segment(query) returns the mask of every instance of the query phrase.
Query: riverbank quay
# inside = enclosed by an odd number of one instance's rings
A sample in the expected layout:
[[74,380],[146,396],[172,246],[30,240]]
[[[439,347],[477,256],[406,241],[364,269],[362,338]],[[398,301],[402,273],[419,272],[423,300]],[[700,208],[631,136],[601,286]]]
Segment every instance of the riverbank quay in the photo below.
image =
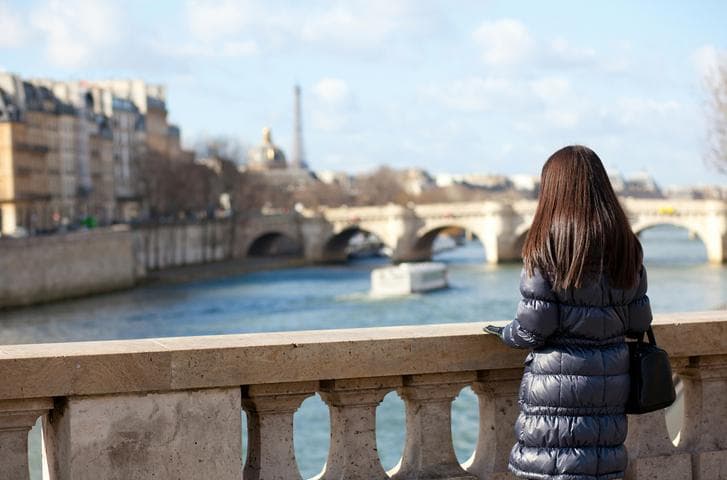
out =
[[[0,346],[0,455],[0,462],[11,479],[27,479],[27,432],[40,416],[43,420],[44,451],[50,479],[135,478],[205,478],[228,479],[300,478],[293,449],[293,415],[304,399],[318,392],[330,409],[331,445],[322,478],[473,479],[512,478],[506,473],[507,455],[514,442],[513,425],[518,411],[517,397],[526,351],[507,349],[496,337],[481,333],[482,323],[453,324],[97,342]],[[669,352],[673,368],[683,384],[684,416],[676,446],[670,439],[663,411],[630,417],[627,445],[631,461],[626,479],[702,480],[724,478],[727,462],[727,311],[657,315],[654,328],[659,344]],[[406,436],[403,456],[397,467],[385,473],[376,450],[376,407],[389,391],[396,391],[405,402]],[[479,398],[479,437],[471,459],[460,465],[452,448],[451,403],[461,390],[469,385]],[[247,415],[249,446],[246,460],[241,459],[241,417]]]
[[126,227],[115,227],[94,230],[44,236],[0,239],[0,309],[25,306],[132,288],[147,272],[139,267],[133,247],[134,243],[134,233]]
[[128,289],[142,284],[157,283],[180,283],[226,277],[265,270],[303,266],[308,264],[302,257],[289,254],[267,257],[246,256],[236,250],[227,221],[211,221],[196,224],[151,225],[137,228],[121,225],[112,227],[45,236],[0,239],[0,310],[78,298]]

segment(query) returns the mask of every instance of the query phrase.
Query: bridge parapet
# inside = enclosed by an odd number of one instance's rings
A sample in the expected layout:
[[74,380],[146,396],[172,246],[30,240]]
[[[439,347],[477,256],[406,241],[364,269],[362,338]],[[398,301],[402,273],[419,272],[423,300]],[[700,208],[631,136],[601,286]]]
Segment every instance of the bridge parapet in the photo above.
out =
[[[501,201],[463,202],[401,206],[394,205],[362,207],[320,208],[318,216],[331,225],[327,235],[335,235],[346,229],[359,228],[375,234],[393,250],[393,260],[421,260],[430,258],[432,242],[438,231],[451,227],[462,228],[477,236],[484,245],[488,264],[519,259],[524,238],[530,228],[537,206],[537,200],[524,199],[509,203]],[[709,261],[715,263],[727,262],[727,202],[707,200],[651,199],[621,198],[622,203],[631,221],[633,229],[637,233],[657,225],[672,225],[685,228],[700,238],[704,243]]]
[[722,263],[727,261],[727,202],[711,200],[641,199],[626,198],[621,201],[630,219],[633,230],[637,233],[658,225],[671,225],[684,228],[701,239],[705,247],[709,263]]
[[[524,352],[505,348],[494,336],[481,334],[481,324],[439,325],[58,344],[0,346],[0,460],[5,478],[27,479],[27,432],[39,416],[43,416],[45,451],[51,479],[142,478],[202,478],[229,479],[300,478],[293,446],[293,416],[303,400],[317,391],[330,409],[331,439],[328,460],[320,478],[372,479],[405,478],[474,479],[513,478],[506,473],[507,455],[515,440],[513,433]],[[631,417],[627,445],[631,461],[626,479],[701,480],[725,478],[727,464],[727,311],[658,315],[654,327],[661,346],[669,350],[675,371],[682,377],[684,420],[676,446],[670,438],[663,412]],[[406,438],[403,456],[397,468],[385,473],[376,450],[376,409],[385,394],[395,390],[406,402]],[[461,465],[454,454],[451,433],[451,402],[464,386],[471,386],[479,401],[479,440],[470,460]],[[248,416],[248,454],[244,464],[241,457],[241,410]]]
[[501,202],[485,201],[480,202],[467,202],[445,203],[414,205],[413,210],[419,217],[460,217],[501,214],[507,205]]

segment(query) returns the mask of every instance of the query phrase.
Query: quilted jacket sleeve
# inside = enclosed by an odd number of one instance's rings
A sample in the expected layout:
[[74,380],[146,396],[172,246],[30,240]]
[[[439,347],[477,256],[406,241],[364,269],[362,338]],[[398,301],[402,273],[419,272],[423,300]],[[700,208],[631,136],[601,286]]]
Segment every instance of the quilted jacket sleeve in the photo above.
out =
[[650,327],[652,320],[652,313],[648,296],[646,295],[647,289],[647,276],[646,269],[642,266],[640,274],[639,284],[634,298],[628,305],[629,322],[626,335],[632,337],[637,337],[644,332]]
[[516,316],[502,331],[501,337],[505,344],[515,348],[536,348],[543,345],[548,337],[556,331],[559,321],[559,305],[548,282],[537,269],[531,278],[524,269],[521,275],[520,289],[522,297],[518,305]]

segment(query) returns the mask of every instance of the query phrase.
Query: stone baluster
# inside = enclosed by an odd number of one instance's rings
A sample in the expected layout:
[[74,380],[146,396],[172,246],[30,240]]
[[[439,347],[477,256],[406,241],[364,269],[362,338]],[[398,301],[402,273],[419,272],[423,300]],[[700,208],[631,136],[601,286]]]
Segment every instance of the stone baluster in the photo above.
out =
[[242,405],[248,415],[248,451],[243,473],[243,480],[288,480],[301,479],[295,456],[293,438],[293,416],[303,401],[318,389],[318,382],[296,382],[292,383],[252,385],[243,388]]
[[479,432],[477,444],[473,455],[464,465],[467,471],[481,479],[510,479],[515,478],[507,469],[510,451],[515,443],[514,424],[519,412],[518,397],[519,388],[523,372],[523,368],[514,368],[479,372],[477,381],[472,384],[473,391],[478,395],[479,405]]
[[50,478],[57,480],[213,478],[217,480],[239,480],[242,467],[240,387],[204,389],[116,395],[75,396],[56,398],[53,410],[44,418],[43,431]]
[[406,408],[406,440],[403,456],[398,467],[391,472],[395,480],[421,479],[426,478],[471,480],[477,478],[464,470],[457,460],[452,443],[451,424],[451,404],[462,388],[476,379],[474,372],[460,372],[458,373],[432,374],[405,376],[399,394],[404,399]]
[[[671,439],[667,428],[665,410],[662,409],[651,413],[628,416],[628,434],[626,443],[629,459],[625,478],[631,480],[652,479],[656,478],[668,480],[674,479],[685,480],[692,479],[691,456],[675,446]],[[673,369],[684,363],[687,359],[672,359]]]
[[0,400],[0,477],[16,480],[29,480],[28,457],[28,433],[39,417],[46,414],[53,406],[52,399],[42,398],[40,399],[14,400]]
[[397,387],[401,386],[401,377],[387,377],[337,380],[321,382],[320,395],[330,408],[331,432],[331,439],[328,459],[323,472],[318,478],[325,480],[383,480],[389,478],[382,466],[377,451],[375,430],[376,424],[376,409],[387,393]]
[[727,355],[712,355],[714,356],[691,357],[687,363],[675,369],[683,381],[684,403],[684,420],[679,445],[691,453],[693,480],[702,480],[723,479],[727,478]]

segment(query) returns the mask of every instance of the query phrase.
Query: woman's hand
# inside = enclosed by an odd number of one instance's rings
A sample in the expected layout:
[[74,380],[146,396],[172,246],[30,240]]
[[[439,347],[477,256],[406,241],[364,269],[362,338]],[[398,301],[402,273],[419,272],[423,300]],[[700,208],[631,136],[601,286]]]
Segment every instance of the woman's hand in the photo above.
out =
[[497,336],[501,336],[502,335],[503,327],[501,327],[493,325],[488,325],[483,328],[485,332],[497,335]]

